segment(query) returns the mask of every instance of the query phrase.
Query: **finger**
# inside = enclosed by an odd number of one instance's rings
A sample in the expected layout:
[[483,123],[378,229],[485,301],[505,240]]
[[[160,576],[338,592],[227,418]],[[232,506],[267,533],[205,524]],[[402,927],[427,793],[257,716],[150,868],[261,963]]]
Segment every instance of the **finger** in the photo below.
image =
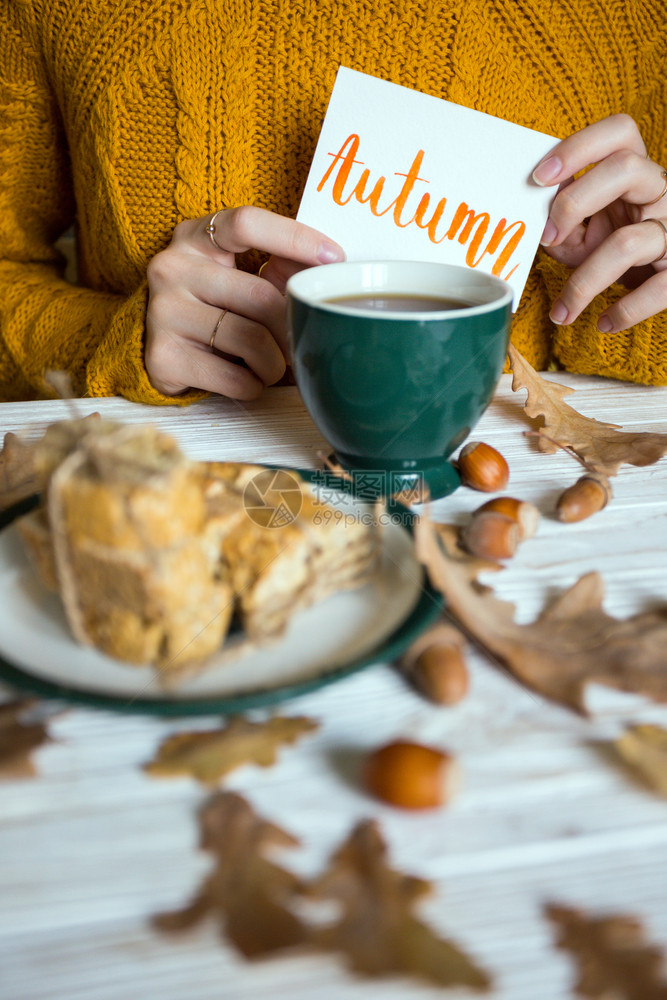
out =
[[[251,249],[255,249],[310,265],[322,264],[345,260],[344,251],[340,246],[318,231],[294,220],[255,206],[244,206],[215,213],[213,235],[206,231],[214,216],[181,223],[174,235],[212,256],[241,253]],[[216,246],[212,243],[211,234],[215,239]]]
[[291,219],[254,206],[245,206],[221,212],[218,218],[220,225],[221,241],[224,246],[236,253],[255,248],[271,254],[310,265],[329,263],[344,260],[345,254],[341,247],[317,230]]
[[264,327],[244,317],[226,311],[215,331],[215,337],[210,345],[214,350],[236,358],[241,358],[264,385],[270,385],[278,381],[285,372],[286,364],[283,354],[270,332]]
[[[240,374],[246,369],[232,361],[232,368],[216,366],[212,368],[205,354],[210,354],[216,362],[223,359],[211,353],[210,346],[214,338],[217,342],[221,316],[220,310],[206,306],[192,297],[183,297],[175,310],[171,296],[157,295],[150,299],[146,322],[145,366],[152,384],[167,395],[178,395],[190,386],[220,393],[234,398],[245,399],[256,398],[263,382],[248,370],[249,378]],[[278,354],[281,360],[275,362],[275,370],[282,370],[285,364],[280,351],[271,337],[270,355]],[[270,369],[263,372],[266,378],[271,378],[273,373]]]
[[660,225],[652,221],[646,221],[617,229],[577,267],[564,286],[560,296],[551,309],[550,318],[556,325],[571,324],[593,298],[616,281],[629,269],[656,261],[665,250],[665,235]]
[[623,149],[615,151],[590,170],[557,193],[550,208],[548,221],[542,239],[543,245],[558,246],[586,219],[615,202],[622,201],[639,206],[648,202],[655,196],[656,190],[664,188],[663,170],[658,165],[631,151]]
[[202,219],[185,220],[176,225],[173,231],[171,240],[170,247],[177,247],[181,254],[186,253],[198,257],[203,256],[215,261],[217,265],[221,265],[231,268],[236,266],[235,255],[232,250],[227,250],[218,240],[219,233],[216,215],[209,215]]
[[[175,310],[172,300],[166,296],[156,296],[149,304],[147,319],[147,336],[146,361],[155,367],[155,341],[160,342],[170,337],[186,346],[192,345],[198,348],[215,349],[221,354],[227,355],[229,360],[242,359],[265,385],[272,384],[281,378],[285,371],[286,361],[282,350],[268,329],[250,319],[233,313],[230,308],[220,309],[209,306],[192,297],[184,297]],[[183,374],[176,368],[179,378]]]
[[630,292],[607,309],[598,319],[598,329],[605,333],[618,332],[634,325],[641,321],[659,313],[667,308],[667,270],[655,274],[634,291]]
[[542,159],[533,172],[533,180],[541,186],[549,186],[563,182],[586,167],[603,159],[618,150],[625,149],[635,153],[641,157],[646,157],[646,148],[636,124],[632,118],[625,114],[617,114],[596,122],[573,134],[560,142]]
[[543,244],[548,255],[564,264],[569,268],[576,268],[589,256],[590,252],[586,245],[587,230],[585,225],[580,225],[573,231],[563,243],[555,246],[548,243]]
[[[220,357],[194,341],[186,341],[165,330],[146,347],[146,366],[152,385],[165,395],[178,395],[190,387],[212,392],[237,400],[249,400],[257,398],[263,389],[263,383],[249,370]],[[178,372],[179,382],[174,381],[173,372]]]
[[298,263],[287,259],[273,256],[262,269],[261,277],[269,282],[282,294],[285,290],[287,282],[292,275],[304,269],[304,265]]
[[550,256],[571,268],[578,267],[615,229],[609,210],[594,214],[588,221],[577,226],[560,245],[549,245],[545,247],[546,251]]
[[605,211],[601,211],[592,215],[586,225],[585,238],[585,246],[587,253],[591,252],[603,243],[613,232],[617,226],[615,226],[609,213]]
[[183,284],[188,294],[195,299],[221,309],[226,308],[232,313],[245,317],[269,329],[285,354],[287,350],[286,337],[286,307],[284,297],[272,284],[256,275],[230,268],[220,268],[213,262],[200,260],[183,274]]
[[[227,360],[241,359],[265,385],[272,384],[281,378],[285,371],[286,360],[282,350],[269,330],[250,319],[235,314],[229,309],[212,308],[192,298],[181,301],[177,310],[173,308],[172,302],[164,296],[158,296],[150,303],[147,325],[146,365],[155,368],[156,343],[158,356],[160,352],[159,343],[172,338],[175,343],[181,342],[187,348],[191,345],[199,349],[213,349],[227,356]],[[178,372],[179,378],[183,375],[178,367],[171,372]],[[173,350],[169,354],[169,359],[174,359]],[[159,371],[163,370],[158,357]]]

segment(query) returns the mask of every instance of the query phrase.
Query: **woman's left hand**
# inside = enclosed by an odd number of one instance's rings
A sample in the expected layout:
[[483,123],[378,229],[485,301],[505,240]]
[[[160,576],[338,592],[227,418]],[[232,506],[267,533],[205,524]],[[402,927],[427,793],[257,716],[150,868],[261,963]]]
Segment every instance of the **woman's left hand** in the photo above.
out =
[[[574,268],[550,314],[552,321],[558,325],[572,323],[593,298],[618,280],[631,290],[598,316],[598,329],[603,332],[620,331],[667,308],[667,173],[663,167],[650,159],[636,124],[628,115],[618,114],[595,123],[561,141],[535,168],[533,179],[542,186],[559,185],[543,234],[541,243],[552,257]],[[591,168],[574,180],[573,176],[592,164]]]

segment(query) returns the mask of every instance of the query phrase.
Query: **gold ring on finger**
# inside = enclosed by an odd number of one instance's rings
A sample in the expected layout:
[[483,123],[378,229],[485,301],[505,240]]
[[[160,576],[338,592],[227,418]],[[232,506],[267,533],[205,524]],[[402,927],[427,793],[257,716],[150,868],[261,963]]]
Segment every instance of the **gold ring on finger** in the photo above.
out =
[[650,263],[655,263],[664,259],[667,254],[667,226],[662,220],[655,218],[650,218],[642,221],[647,222],[651,222],[657,224],[661,228],[664,239],[664,245],[663,252]]
[[218,210],[213,215],[205,227],[205,232],[208,234],[212,244],[220,251],[224,253],[229,253],[231,252],[218,243],[215,237],[216,228],[215,227],[215,220],[222,210]]
[[221,324],[224,318],[228,311],[226,307],[221,313],[216,323],[209,341],[209,348],[214,349],[214,343]]
[[650,206],[655,204],[663,198],[667,192],[667,170],[662,170],[660,176],[665,180],[663,188],[661,192],[656,198],[651,201],[647,203],[643,203],[644,207]]

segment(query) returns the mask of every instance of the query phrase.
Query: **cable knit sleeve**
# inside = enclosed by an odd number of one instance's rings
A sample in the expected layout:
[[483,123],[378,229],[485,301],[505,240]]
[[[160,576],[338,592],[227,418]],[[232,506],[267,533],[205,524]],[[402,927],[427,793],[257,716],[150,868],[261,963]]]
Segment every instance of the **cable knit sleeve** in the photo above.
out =
[[[620,332],[603,334],[597,330],[597,317],[612,303],[627,293],[627,289],[614,283],[610,288],[595,298],[572,325],[554,328],[553,349],[555,359],[564,369],[582,374],[599,375],[644,384],[667,385],[667,309]],[[537,268],[542,276],[551,304],[557,299],[570,273],[568,268],[544,254],[539,254]]]
[[12,401],[54,395],[44,377],[48,369],[68,370],[78,396],[122,395],[136,401],[151,403],[187,403],[203,395],[195,392],[175,398],[163,396],[151,387],[143,363],[143,339],[147,288],[144,280],[128,297],[74,286],[64,279],[64,261],[53,245],[59,236],[74,223],[76,212],[63,127],[57,103],[49,86],[46,71],[29,25],[29,5],[0,0],[0,398]]

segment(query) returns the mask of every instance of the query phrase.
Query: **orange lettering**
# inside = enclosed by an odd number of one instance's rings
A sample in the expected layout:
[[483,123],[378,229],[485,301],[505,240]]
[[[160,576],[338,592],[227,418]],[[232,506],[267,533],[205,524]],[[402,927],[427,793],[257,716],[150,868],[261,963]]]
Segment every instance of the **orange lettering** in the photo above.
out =
[[397,172],[395,176],[405,178],[401,190],[396,198],[385,208],[380,211],[378,203],[383,191],[386,179],[383,175],[376,183],[370,195],[365,195],[365,188],[370,172],[367,168],[363,173],[356,186],[354,192],[358,201],[362,203],[368,202],[374,215],[379,217],[386,214],[393,208],[393,217],[395,224],[403,229],[414,221],[414,217],[404,222],[401,217],[403,210],[416,182],[426,180],[419,177],[419,171],[425,151],[420,150],[414,160],[407,174]]
[[383,192],[385,177],[381,176],[373,188],[369,195],[365,195],[365,186],[369,178],[370,172],[367,167],[362,174],[354,189],[353,194],[360,203],[369,203],[372,213],[377,216],[385,215],[391,206],[381,212],[378,207],[378,202]]
[[[516,227],[518,227],[516,232],[508,241],[505,247],[492,266],[492,274],[500,276],[505,265],[509,260],[524,235],[526,227],[524,222],[519,220],[508,226],[506,224],[507,220],[503,218],[498,224],[492,235],[486,250],[487,253],[495,253],[499,246],[503,237]],[[507,276],[506,281],[516,269],[517,264]]]
[[416,182],[419,181],[429,182],[424,179],[419,177],[419,172],[424,156],[424,151],[420,150],[416,156],[407,174],[397,173],[396,176],[402,176],[406,178],[401,190],[399,194],[392,204],[394,208],[393,218],[396,225],[404,229],[415,220],[415,215],[405,223],[401,220],[401,214]]
[[[344,205],[352,198],[354,191],[346,198],[343,197],[344,187],[348,179],[352,165],[364,163],[355,159],[359,146],[359,135],[351,134],[342,145],[338,153],[329,155],[333,157],[332,162],[317,187],[317,192],[321,191],[336,165],[342,160],[338,173],[335,179],[332,192],[334,201],[340,205]],[[347,146],[351,147],[346,152]]]
[[467,203],[461,203],[456,211],[446,237],[452,240],[456,237],[457,231],[461,229],[457,241],[462,244],[467,242],[476,224],[479,223],[466,252],[465,261],[469,266],[475,267],[480,261],[475,259],[475,255],[487,230],[490,219],[488,213],[483,212],[477,215],[474,214],[474,210],[468,208]]
[[430,220],[424,220],[425,213],[428,209],[430,202],[430,196],[426,193],[422,198],[415,213],[414,220],[420,228],[427,229],[429,238],[434,244],[438,244],[444,240],[447,234],[445,233],[439,238],[436,237],[437,227],[446,206],[447,199],[443,197],[438,203]]
[[[380,204],[388,179],[381,175],[373,184],[370,169],[364,166],[364,161],[356,159],[361,141],[359,135],[352,133],[346,139],[337,153],[329,153],[331,162],[317,186],[320,193],[333,174],[332,199],[337,205],[344,206],[354,198],[361,204],[368,204],[373,216],[380,217],[392,212],[393,225],[404,229],[413,223],[426,232],[431,243],[439,244],[446,238],[466,246],[465,261],[468,266],[476,267],[487,254],[499,254],[492,265],[492,274],[503,277],[502,272],[517,248],[526,230],[525,222],[519,221],[509,224],[504,217],[495,227],[485,246],[482,246],[490,224],[490,215],[486,212],[477,213],[464,202],[459,204],[446,231],[438,236],[438,228],[442,221],[448,200],[444,196],[438,201],[429,218],[431,195],[424,192],[411,218],[406,218],[407,203],[417,184],[430,182],[419,174],[426,153],[422,148],[418,151],[407,173],[395,172],[393,176],[404,178],[400,191],[383,209]],[[355,182],[351,176],[354,166],[365,167]],[[517,268],[517,263],[504,278],[508,280]]]

